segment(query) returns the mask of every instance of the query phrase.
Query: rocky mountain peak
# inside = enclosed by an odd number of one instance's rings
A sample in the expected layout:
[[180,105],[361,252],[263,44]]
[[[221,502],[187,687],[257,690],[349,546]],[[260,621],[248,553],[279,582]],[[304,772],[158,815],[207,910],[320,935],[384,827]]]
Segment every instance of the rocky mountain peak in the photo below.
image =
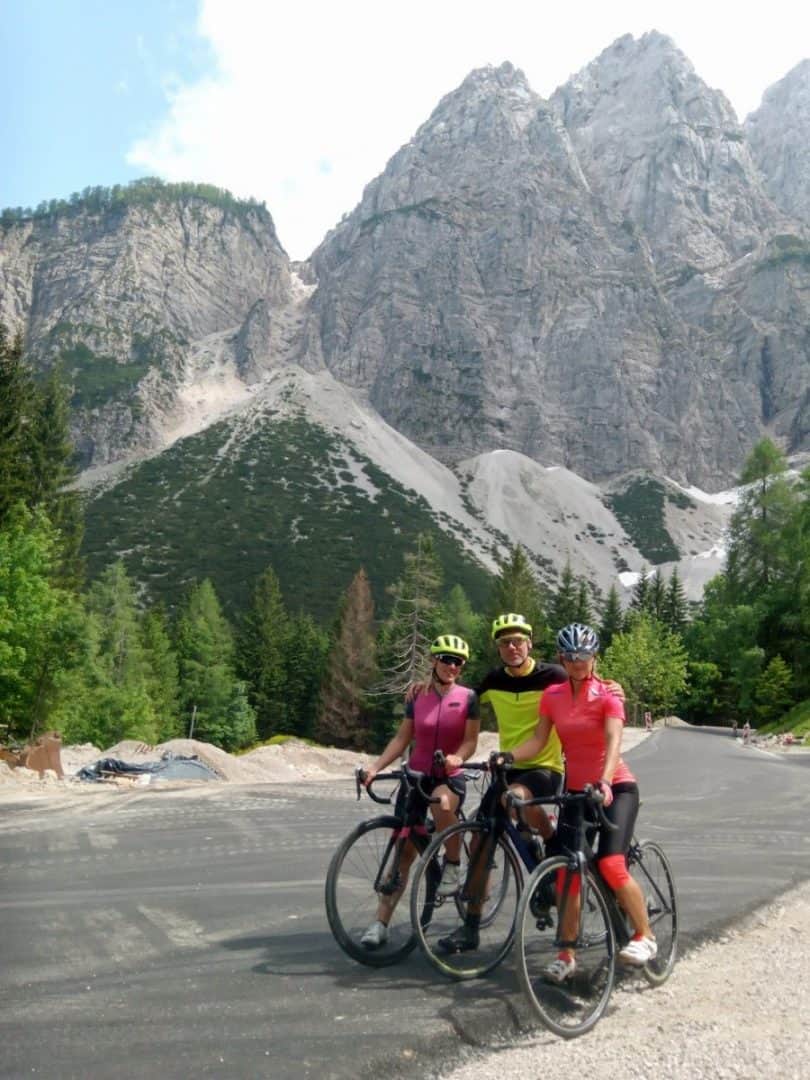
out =
[[759,246],[775,210],[764,192],[734,111],[723,93],[708,87],[669,37],[653,31],[638,39],[626,34],[552,95],[552,104],[569,134],[589,182],[622,216],[644,231],[661,271],[680,273],[684,267],[708,269],[724,265]]
[[804,59],[782,79],[765,92],[761,106],[746,119],[744,129],[755,161],[764,179],[767,192],[780,208],[805,224],[810,224],[810,59]]

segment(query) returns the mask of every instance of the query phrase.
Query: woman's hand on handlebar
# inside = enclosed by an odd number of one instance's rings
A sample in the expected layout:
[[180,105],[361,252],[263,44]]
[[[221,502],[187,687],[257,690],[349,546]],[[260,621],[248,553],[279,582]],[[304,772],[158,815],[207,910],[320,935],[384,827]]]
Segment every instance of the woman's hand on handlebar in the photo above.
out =
[[605,779],[601,779],[593,786],[602,794],[602,805],[606,808],[610,806],[614,798],[611,785]]
[[465,763],[462,758],[455,754],[447,754],[444,759],[444,764],[445,770],[457,769]]
[[361,781],[367,790],[376,777],[378,769],[369,768],[364,770],[361,779]]

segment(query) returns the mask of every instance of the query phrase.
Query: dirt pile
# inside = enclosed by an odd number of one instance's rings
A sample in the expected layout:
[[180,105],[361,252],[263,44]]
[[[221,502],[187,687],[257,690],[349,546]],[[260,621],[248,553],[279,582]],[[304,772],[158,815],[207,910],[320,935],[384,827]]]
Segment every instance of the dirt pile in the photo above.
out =
[[[47,772],[40,778],[36,772],[25,768],[12,769],[0,761],[0,797],[12,798],[23,793],[52,797],[115,787],[129,789],[136,785],[167,784],[186,786],[207,782],[197,780],[167,781],[149,777],[112,777],[100,783],[86,783],[75,778],[79,770],[104,758],[111,758],[135,765],[158,761],[168,752],[180,757],[196,757],[215,771],[221,781],[234,784],[287,783],[302,780],[314,781],[350,777],[356,767],[369,765],[374,756],[330,747],[313,746],[297,739],[269,746],[262,746],[243,754],[231,754],[211,744],[193,739],[173,739],[154,747],[134,740],[123,740],[103,750],[90,744],[64,746],[61,755],[65,777],[60,781],[53,772]],[[482,732],[472,760],[484,761],[498,744],[496,733]],[[646,735],[638,729],[626,729],[623,748],[628,749]]]
[[[113,777],[101,783],[85,783],[75,778],[79,770],[106,757],[136,765],[159,761],[166,752],[183,757],[196,757],[211,768],[223,782],[237,784],[292,782],[296,780],[325,780],[350,776],[356,767],[369,765],[374,756],[335,748],[314,746],[297,739],[269,746],[262,746],[243,754],[231,754],[211,744],[193,739],[174,739],[153,747],[135,740],[123,740],[105,749],[89,744],[64,746],[61,755],[65,778],[61,781],[52,773],[46,772],[41,779],[36,772],[23,768],[12,769],[0,761],[0,791],[7,796],[25,792],[53,796],[61,793],[115,786],[128,789],[139,783],[149,783],[142,777]],[[490,733],[482,733],[475,757],[481,760],[497,745],[497,737]],[[202,781],[182,781],[184,785]]]

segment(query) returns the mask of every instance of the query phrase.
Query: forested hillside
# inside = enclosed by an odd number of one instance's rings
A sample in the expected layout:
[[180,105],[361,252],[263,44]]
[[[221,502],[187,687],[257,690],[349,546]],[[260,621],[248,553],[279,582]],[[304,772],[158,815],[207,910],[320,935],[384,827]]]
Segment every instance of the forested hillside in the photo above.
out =
[[[488,628],[495,613],[520,610],[533,622],[538,654],[551,656],[555,628],[574,619],[598,625],[603,645],[602,671],[625,684],[630,719],[646,708],[661,716],[674,711],[694,722],[810,727],[810,470],[791,478],[782,453],[768,440],[755,447],[740,478],[746,490],[732,521],[727,570],[712,581],[701,605],[690,610],[677,576],[642,575],[629,610],[622,612],[616,589],[602,597],[566,567],[555,590],[542,587],[520,545],[504,546],[498,574],[474,602],[438,554],[435,533],[428,527],[414,535],[389,565],[388,606],[376,608],[361,546],[342,596],[331,614],[306,610],[306,594],[268,568],[256,572],[252,593],[226,614],[210,579],[187,567],[182,598],[173,610],[145,601],[119,560],[109,562],[88,583],[78,556],[83,514],[78,496],[66,486],[73,473],[66,394],[56,372],[45,382],[36,380],[21,347],[0,328],[0,719],[10,740],[24,741],[45,729],[59,729],[66,740],[109,745],[126,736],[153,743],[188,732],[231,750],[285,733],[357,749],[376,749],[389,737],[407,682],[424,673],[427,645],[442,630],[460,634],[471,642],[473,656],[465,675],[472,684],[492,662]],[[145,517],[144,551],[160,521]]]

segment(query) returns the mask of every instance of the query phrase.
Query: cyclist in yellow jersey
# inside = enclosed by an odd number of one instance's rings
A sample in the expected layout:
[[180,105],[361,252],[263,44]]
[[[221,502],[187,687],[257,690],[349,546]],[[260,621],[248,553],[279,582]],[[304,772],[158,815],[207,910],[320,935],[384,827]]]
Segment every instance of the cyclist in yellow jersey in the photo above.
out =
[[[497,617],[492,623],[492,636],[503,664],[490,671],[475,689],[482,706],[491,708],[497,725],[500,750],[507,751],[522,743],[533,734],[537,724],[540,700],[544,689],[551,685],[566,682],[566,670],[559,665],[534,661],[530,654],[532,646],[532,627],[524,616],[516,613],[507,613]],[[520,768],[507,770],[508,789],[523,799],[554,794],[560,789],[564,770],[562,750],[557,737],[548,740],[542,751],[530,760],[522,762]],[[553,835],[553,827],[542,807],[535,807],[525,812],[526,819],[547,841]],[[488,811],[485,798],[482,808]]]

